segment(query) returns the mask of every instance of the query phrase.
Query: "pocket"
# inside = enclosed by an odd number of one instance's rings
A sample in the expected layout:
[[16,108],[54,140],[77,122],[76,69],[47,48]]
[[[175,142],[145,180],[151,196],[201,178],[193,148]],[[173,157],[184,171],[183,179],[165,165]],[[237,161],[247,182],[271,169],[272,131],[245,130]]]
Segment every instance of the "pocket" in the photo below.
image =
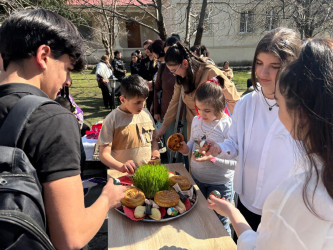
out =
[[150,123],[145,123],[147,124],[142,124],[142,135],[145,141],[145,143],[151,143],[153,139],[153,133],[155,129],[155,127]]

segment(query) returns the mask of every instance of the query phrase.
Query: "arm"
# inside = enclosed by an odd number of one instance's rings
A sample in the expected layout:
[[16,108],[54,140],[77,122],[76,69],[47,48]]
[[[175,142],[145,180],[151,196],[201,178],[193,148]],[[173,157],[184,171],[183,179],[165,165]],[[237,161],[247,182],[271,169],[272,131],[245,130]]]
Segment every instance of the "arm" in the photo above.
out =
[[244,232],[248,230],[252,230],[245,218],[235,206],[228,201],[221,199],[216,198],[214,195],[210,195],[208,200],[207,201],[207,207],[210,209],[214,210],[219,214],[223,216],[229,217],[230,220],[238,237]]
[[161,109],[160,104],[158,100],[158,92],[162,90],[161,85],[161,76],[160,78],[161,72],[160,74],[161,68],[163,66],[160,66],[158,71],[157,76],[154,87],[154,118],[156,121],[160,121],[161,120],[160,116],[161,112],[160,111]]
[[49,229],[52,242],[57,249],[80,249],[88,243],[98,231],[103,223],[109,209],[116,206],[124,196],[125,186],[115,186],[112,179],[108,181],[101,194],[94,204],[87,208],[85,208],[82,182],[80,176],[74,176],[61,179],[49,182],[43,184],[44,194],[44,201],[48,224]]
[[182,86],[176,83],[174,86],[174,92],[165,115],[164,118],[163,124],[161,126],[160,130],[159,130],[157,135],[157,139],[161,139],[163,136],[168,127],[172,122],[176,120],[177,111],[178,107],[179,99],[181,94],[181,90]]
[[113,157],[112,156],[110,152],[111,152],[111,146],[109,145],[100,145],[99,148],[99,157],[102,163],[106,165],[107,167],[115,169],[121,172],[126,172],[130,174],[132,174],[134,173],[136,169],[136,165],[133,160],[128,160],[127,162],[123,163],[118,161]]

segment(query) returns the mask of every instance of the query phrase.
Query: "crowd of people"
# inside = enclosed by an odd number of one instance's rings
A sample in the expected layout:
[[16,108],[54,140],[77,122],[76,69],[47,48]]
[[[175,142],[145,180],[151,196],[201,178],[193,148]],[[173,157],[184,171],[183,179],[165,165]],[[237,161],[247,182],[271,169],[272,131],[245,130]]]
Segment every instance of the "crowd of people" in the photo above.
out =
[[[227,231],[231,235],[230,223],[235,231],[234,239],[240,249],[333,249],[333,43],[333,39],[317,38],[302,41],[294,30],[287,28],[276,28],[266,33],[258,43],[253,59],[251,74],[251,81],[254,91],[241,98],[233,81],[233,72],[226,60],[220,69],[209,57],[208,49],[204,46],[187,48],[175,33],[166,40],[148,40],[143,43],[145,58],[137,50],[131,54],[131,75],[126,76],[127,71],[120,51],[115,51],[113,61],[106,55],[102,57],[96,68],[97,81],[102,93],[105,108],[110,108],[109,82],[113,75],[119,83],[119,106],[111,111],[104,120],[98,141],[100,160],[108,167],[126,173],[133,174],[139,166],[161,157],[158,142],[166,139],[173,133],[178,131],[181,117],[186,117],[182,132],[185,139],[178,153],[189,159],[192,177],[207,200],[207,209],[213,209]],[[112,178],[108,181],[96,202],[89,207],[85,207],[80,171],[80,116],[77,112],[75,117],[71,106],[66,110],[57,104],[43,105],[34,112],[24,128],[16,146],[24,151],[37,172],[38,179],[42,186],[49,236],[54,246],[60,249],[79,249],[86,245],[100,228],[109,209],[116,206],[124,195],[125,187],[114,185]],[[50,11],[39,9],[19,12],[10,16],[0,28],[0,127],[17,101],[27,95],[45,96],[53,100],[58,96],[70,98],[61,89],[70,82],[70,72],[83,70],[84,42],[74,25],[66,19]],[[216,189],[223,195],[221,200],[210,193]]]

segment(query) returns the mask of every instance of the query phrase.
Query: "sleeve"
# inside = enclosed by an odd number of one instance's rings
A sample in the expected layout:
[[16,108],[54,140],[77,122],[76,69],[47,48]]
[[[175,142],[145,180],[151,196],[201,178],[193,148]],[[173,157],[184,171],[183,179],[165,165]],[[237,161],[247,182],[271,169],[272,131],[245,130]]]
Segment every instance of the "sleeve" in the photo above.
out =
[[252,250],[256,248],[256,242],[258,234],[254,231],[252,230],[248,230],[244,232],[239,236],[239,237],[237,241],[237,250]]
[[113,134],[115,127],[115,125],[113,121],[115,121],[114,113],[112,111],[105,119],[103,122],[102,129],[101,129],[97,143],[97,145],[101,146],[106,145],[112,145],[113,138]]
[[163,66],[161,65],[158,70],[157,75],[157,76],[154,87],[154,107],[156,107],[152,110],[154,110],[154,114],[161,114],[161,109],[160,104],[158,100],[158,93],[161,89],[162,91],[161,80],[161,71]]
[[99,62],[96,67],[96,76],[99,76],[97,75],[101,76],[102,72],[101,71],[101,65]]
[[235,160],[230,160],[219,158],[219,156],[218,156],[216,157],[215,158],[215,165],[217,165],[223,168],[228,169],[234,170],[237,164],[237,161]]
[[167,110],[165,116],[164,114],[164,119],[163,124],[167,127],[169,127],[172,122],[176,120],[178,106],[179,100],[181,94],[181,90],[182,86],[176,83],[175,82],[174,89],[174,90],[172,98],[170,102]]
[[240,133],[239,129],[238,128],[238,119],[241,112],[241,107],[238,103],[235,108],[235,112],[232,116],[232,123],[228,131],[228,135],[226,139],[222,143],[218,143],[222,151],[222,153],[218,156],[219,158],[230,159],[235,159],[238,155],[238,133]]
[[48,182],[80,174],[80,162],[81,158],[80,141],[80,133],[78,123],[75,116],[68,111],[68,113],[53,107],[42,110],[49,114],[49,118],[36,120],[36,123],[31,123],[31,130],[33,134],[29,137],[24,149],[32,158],[36,165],[37,172],[41,182],[42,183]]

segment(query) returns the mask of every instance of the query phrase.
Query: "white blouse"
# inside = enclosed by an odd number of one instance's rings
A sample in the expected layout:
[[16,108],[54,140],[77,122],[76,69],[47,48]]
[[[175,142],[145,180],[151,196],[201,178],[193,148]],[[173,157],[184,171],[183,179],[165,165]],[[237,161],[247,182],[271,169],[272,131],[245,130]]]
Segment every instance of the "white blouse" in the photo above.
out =
[[[263,102],[263,96],[261,92],[254,91],[237,102],[232,118],[232,124],[229,130],[228,137],[224,142],[219,144],[223,152],[223,157],[227,159],[235,159],[238,155],[238,161],[235,169],[234,180],[234,189],[239,195],[241,201],[248,210],[260,215],[264,203],[268,195],[289,175],[295,164],[295,156],[296,148],[293,140],[288,132],[278,118],[276,107],[271,111],[268,110],[268,105]],[[250,175],[246,174],[255,166],[256,168],[255,174]],[[270,121],[266,125],[264,117]],[[251,165],[247,165],[250,160]],[[251,196],[247,195],[249,193],[253,194]],[[274,117],[273,112],[276,112]],[[257,149],[259,147],[259,154]]]
[[[273,250],[290,249],[295,250],[302,249],[315,250],[319,249],[326,250],[333,250],[333,200],[328,194],[320,178],[314,199],[314,208],[318,216],[311,213],[305,205],[302,195],[303,189],[303,184],[305,180],[305,172],[295,175],[290,177],[280,184],[278,188],[271,193],[265,202],[261,222],[257,232],[250,230],[243,232],[238,239],[237,249],[241,250],[258,249],[268,249]],[[314,175],[309,184],[308,195],[311,202],[312,192],[315,186],[315,180]]]

